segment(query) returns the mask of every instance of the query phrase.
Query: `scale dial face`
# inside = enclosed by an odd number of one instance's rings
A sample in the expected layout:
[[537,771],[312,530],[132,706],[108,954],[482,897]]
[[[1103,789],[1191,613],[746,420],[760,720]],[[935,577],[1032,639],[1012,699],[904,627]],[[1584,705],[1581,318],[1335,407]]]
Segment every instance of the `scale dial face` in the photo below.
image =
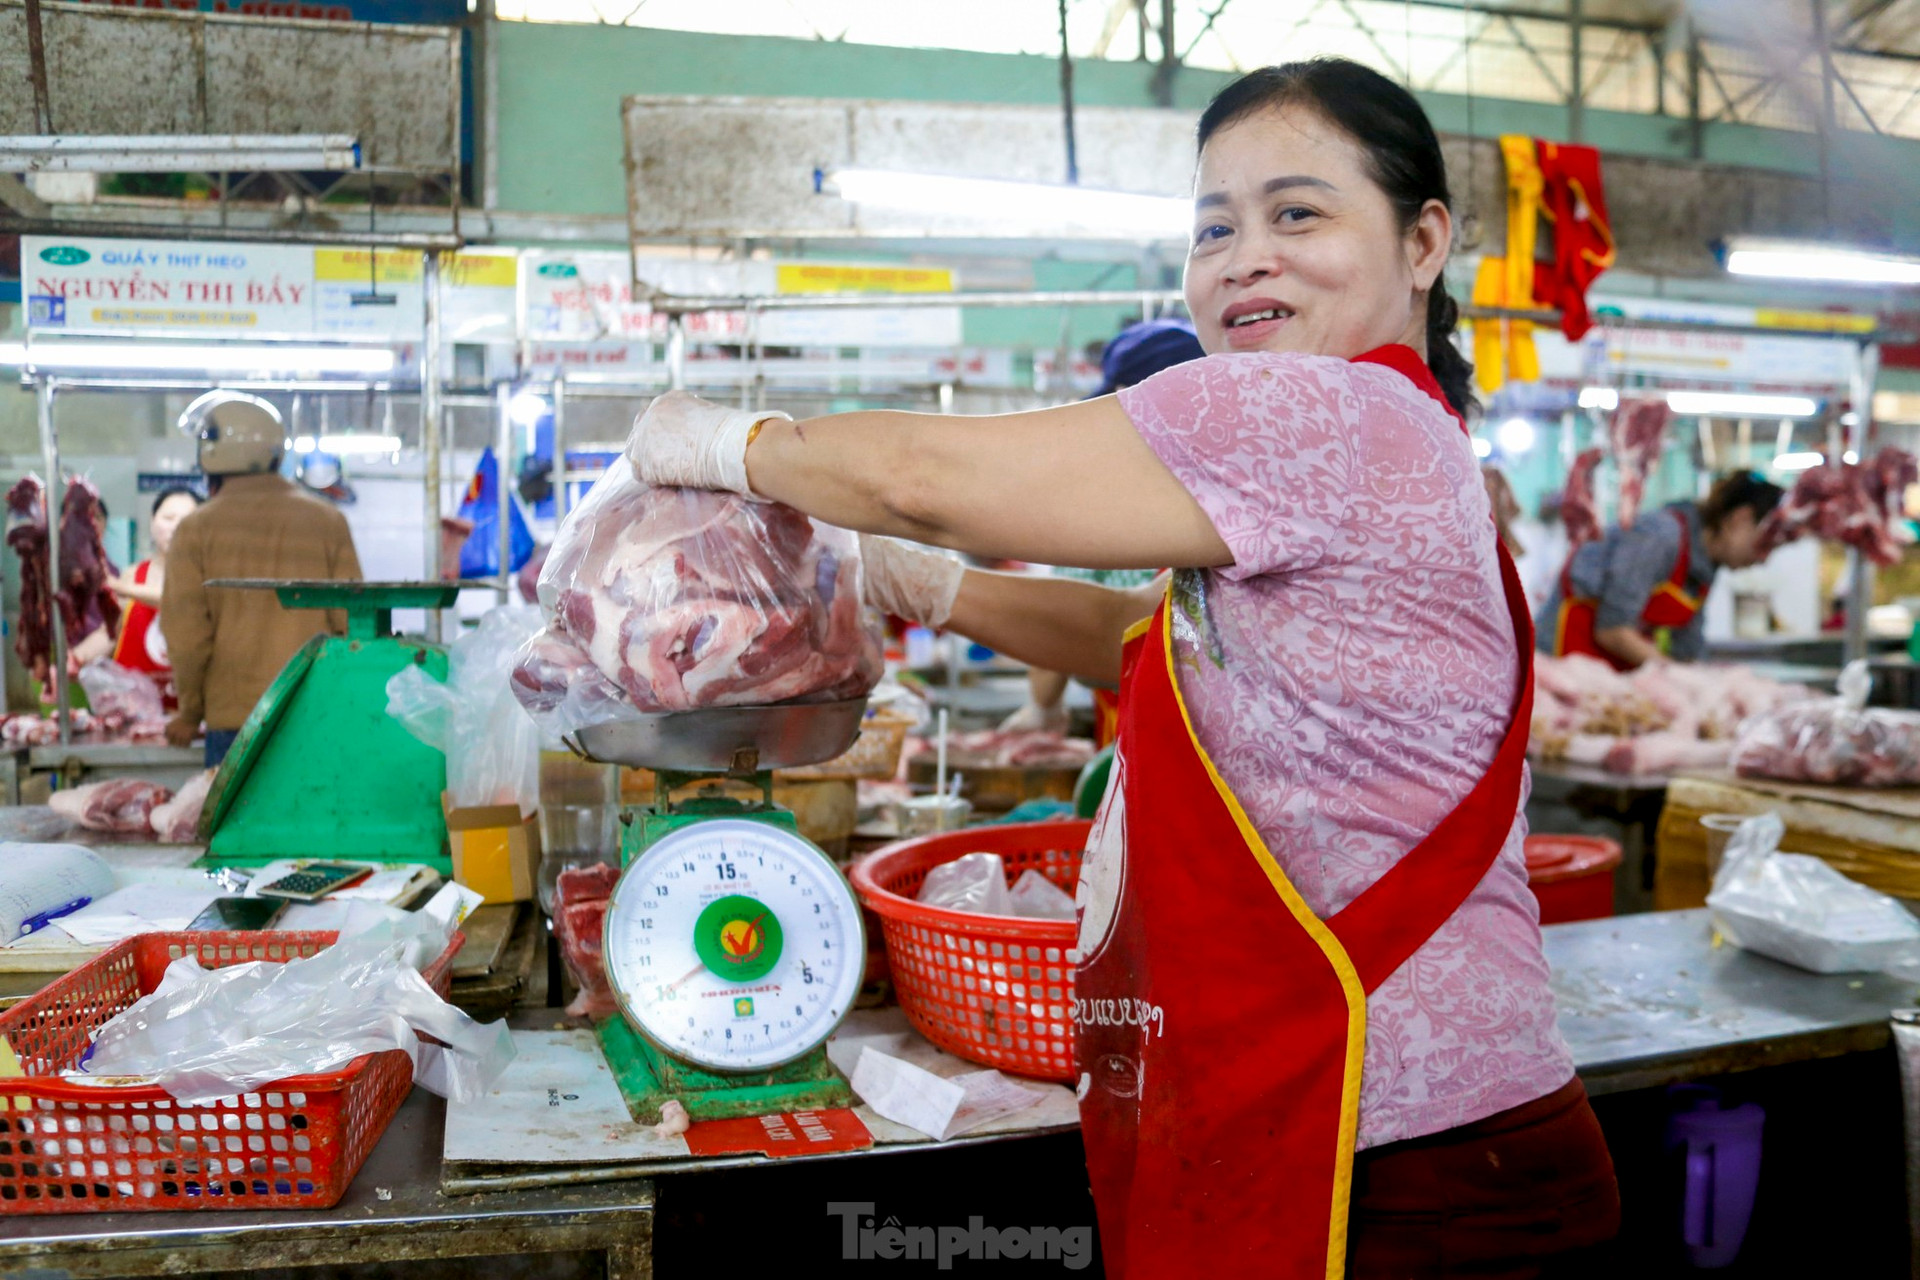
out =
[[864,977],[866,950],[858,903],[846,879],[822,853],[799,836],[756,821],[718,819],[687,826],[657,841],[633,862],[614,889],[605,922],[604,957],[610,983],[626,1015],[650,1040],[670,1054],[711,1071],[766,1071],[794,1060],[826,1041],[851,1007]]

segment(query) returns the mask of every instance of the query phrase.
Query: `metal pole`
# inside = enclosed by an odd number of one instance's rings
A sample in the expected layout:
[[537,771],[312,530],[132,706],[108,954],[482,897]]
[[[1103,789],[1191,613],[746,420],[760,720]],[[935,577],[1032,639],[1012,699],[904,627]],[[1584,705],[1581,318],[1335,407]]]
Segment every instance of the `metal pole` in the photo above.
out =
[[[1865,343],[1857,346],[1850,388],[1854,421],[1847,434],[1847,447],[1857,459],[1864,461],[1870,437],[1873,391],[1877,378],[1880,350],[1877,344]],[[1847,564],[1849,591],[1844,660],[1850,662],[1867,656],[1866,619],[1872,588],[1871,566],[1857,550],[1849,549]]]
[[61,567],[59,528],[64,487],[61,483],[59,453],[52,414],[58,386],[53,378],[41,377],[35,382],[37,418],[43,465],[47,474],[45,496],[48,533],[48,572],[47,585],[53,649],[51,675],[61,745],[71,743],[71,720],[66,666],[68,649],[59,602]]
[[1583,0],[1569,0],[1568,23],[1570,46],[1569,113],[1569,137],[1573,143],[1583,142],[1584,111],[1583,106],[1584,87],[1583,48]]
[[570,502],[570,483],[567,477],[565,422],[565,402],[566,398],[564,368],[556,376],[552,385],[552,446],[553,454],[551,472],[556,526],[567,518]]
[[1817,132],[1818,150],[1823,203],[1823,230],[1830,234],[1834,230],[1833,215],[1831,157],[1830,153],[1835,125],[1834,98],[1834,71],[1829,42],[1823,0],[1810,0],[1813,33],[1818,46],[1821,70],[1822,104]]
[[1175,44],[1174,23],[1175,0],[1161,0],[1159,30],[1161,59],[1155,75],[1153,88],[1156,103],[1163,107],[1171,107],[1173,103],[1173,82],[1179,59]]
[[[429,251],[423,255],[423,342],[419,404],[423,466],[424,561],[426,581],[438,581],[441,575],[442,425],[441,381],[442,341],[439,256]],[[428,639],[437,643],[443,638],[442,610],[429,610],[427,625]]]
[[512,593],[511,546],[511,492],[508,481],[513,427],[510,410],[512,384],[502,383],[495,388],[497,419],[496,442],[496,495],[498,574],[497,588],[503,604],[511,602]]
[[1704,134],[1702,118],[1701,86],[1703,57],[1697,31],[1691,18],[1686,18],[1685,38],[1686,92],[1688,119],[1688,141],[1689,159],[1700,160],[1704,153]]
[[1066,156],[1066,181],[1068,185],[1077,185],[1078,179],[1074,109],[1073,71],[1068,38],[1067,0],[1059,0],[1058,7],[1060,38],[1060,76]]
[[684,389],[686,382],[686,335],[683,314],[675,313],[668,317],[667,358],[669,389]]

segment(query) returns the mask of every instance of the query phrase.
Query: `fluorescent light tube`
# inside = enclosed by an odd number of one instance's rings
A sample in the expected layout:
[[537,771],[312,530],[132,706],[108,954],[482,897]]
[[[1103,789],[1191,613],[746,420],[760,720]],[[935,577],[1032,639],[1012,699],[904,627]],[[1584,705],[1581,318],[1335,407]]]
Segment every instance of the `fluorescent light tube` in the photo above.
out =
[[404,444],[398,436],[361,433],[343,433],[321,437],[301,436],[294,439],[294,451],[301,453],[321,452],[339,456],[361,454],[396,454]]
[[1580,408],[1610,411],[1617,409],[1619,401],[1619,393],[1616,389],[1596,386],[1581,388],[1577,402]]
[[314,374],[380,374],[392,371],[395,354],[387,348],[250,344],[179,344],[124,342],[63,342],[55,344],[34,344],[26,352],[26,363],[39,372],[160,371],[309,373]]
[[1774,468],[1781,471],[1802,471],[1825,463],[1825,457],[1822,453],[1809,451],[1781,454],[1776,456],[1773,462]]
[[1920,285],[1920,258],[1818,243],[1749,239],[1743,237],[1728,241],[1725,266],[1729,274],[1872,285]]
[[851,168],[816,174],[817,190],[830,183],[844,201],[986,222],[1013,222],[1025,226],[1049,225],[1091,232],[1185,240],[1191,232],[1193,209],[1188,199],[1034,183]]
[[325,170],[348,171],[361,168],[361,153],[354,135],[291,134],[287,135],[226,135],[0,135],[0,172],[176,172]]
[[1668,393],[1668,405],[1673,412],[1686,415],[1770,418],[1793,417],[1810,417],[1818,413],[1818,403],[1812,397],[1688,391]]

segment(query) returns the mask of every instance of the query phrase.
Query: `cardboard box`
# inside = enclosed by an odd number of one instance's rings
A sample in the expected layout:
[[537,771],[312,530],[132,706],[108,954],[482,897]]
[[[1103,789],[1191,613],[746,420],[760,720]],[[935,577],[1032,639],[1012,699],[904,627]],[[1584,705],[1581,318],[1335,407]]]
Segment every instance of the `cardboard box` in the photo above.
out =
[[535,899],[541,846],[537,814],[523,818],[516,804],[455,808],[446,792],[442,795],[455,881],[483,895],[487,905]]

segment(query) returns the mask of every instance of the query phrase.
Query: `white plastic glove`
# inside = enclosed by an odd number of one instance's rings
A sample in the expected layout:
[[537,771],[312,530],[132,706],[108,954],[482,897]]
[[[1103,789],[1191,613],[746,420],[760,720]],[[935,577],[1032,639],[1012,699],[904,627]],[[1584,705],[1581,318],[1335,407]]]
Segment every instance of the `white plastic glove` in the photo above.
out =
[[730,409],[682,391],[670,391],[654,399],[635,420],[624,451],[640,481],[653,485],[729,491],[755,501],[769,501],[752,493],[747,476],[745,454],[752,427],[768,419],[791,420],[790,415],[778,411]]
[[965,565],[951,555],[895,539],[862,533],[859,537],[863,571],[863,596],[866,603],[882,612],[933,628],[944,626],[950,616],[965,572]]
[[1007,733],[1024,732],[1045,732],[1065,734],[1070,725],[1070,713],[1063,702],[1049,707],[1044,707],[1030,700],[1002,721],[998,727],[999,731]]

